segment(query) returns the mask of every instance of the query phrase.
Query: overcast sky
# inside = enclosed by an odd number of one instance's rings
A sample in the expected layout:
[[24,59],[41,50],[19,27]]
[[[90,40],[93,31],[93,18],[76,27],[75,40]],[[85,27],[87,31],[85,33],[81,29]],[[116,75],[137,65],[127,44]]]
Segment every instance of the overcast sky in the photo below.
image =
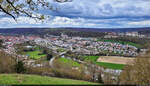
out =
[[53,0],[51,0],[51,4],[56,7],[61,8],[57,11],[54,11],[42,9],[39,12],[50,16],[50,19],[46,19],[45,22],[42,23],[41,21],[36,21],[33,19],[27,17],[21,16],[18,19],[17,17],[18,22],[16,22],[10,17],[2,16],[2,13],[0,13],[0,28],[17,27],[76,27],[103,28],[118,28],[137,27],[150,27],[150,0],[73,0],[73,2],[61,3],[53,2]]

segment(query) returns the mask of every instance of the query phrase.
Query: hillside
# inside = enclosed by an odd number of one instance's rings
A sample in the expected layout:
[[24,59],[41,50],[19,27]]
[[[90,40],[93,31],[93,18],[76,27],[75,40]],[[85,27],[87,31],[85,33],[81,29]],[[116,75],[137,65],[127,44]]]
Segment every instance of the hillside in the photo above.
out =
[[3,84],[7,85],[11,85],[15,84],[20,85],[25,85],[29,84],[33,85],[32,84],[40,85],[44,84],[42,85],[47,84],[58,84],[56,85],[61,84],[78,84],[85,85],[89,84],[87,85],[92,84],[96,84],[98,83],[94,83],[85,81],[76,80],[66,79],[58,78],[43,76],[35,75],[31,75],[17,74],[0,74],[0,84],[3,85]]

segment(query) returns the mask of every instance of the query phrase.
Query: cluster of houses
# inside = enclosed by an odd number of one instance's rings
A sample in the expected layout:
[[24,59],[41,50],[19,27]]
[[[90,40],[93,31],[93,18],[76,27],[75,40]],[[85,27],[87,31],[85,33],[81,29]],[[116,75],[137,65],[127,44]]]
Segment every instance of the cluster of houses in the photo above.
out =
[[35,39],[35,38],[39,38],[36,36],[25,36],[27,37],[23,36],[8,36],[0,35],[0,40],[3,40],[3,44],[2,45],[6,47],[2,49],[4,50],[3,51],[13,56],[22,57],[27,58],[27,56],[23,55],[19,55],[16,53],[16,49],[15,49],[14,45],[26,42],[27,41],[31,41]]
[[104,38],[111,38],[124,37],[135,37],[143,38],[147,37],[143,34],[139,34],[138,32],[106,32],[107,35],[104,36]]
[[98,54],[102,52],[113,53],[120,55],[135,56],[137,56],[138,55],[137,50],[138,49],[134,46],[128,45],[124,45],[119,43],[105,42],[100,41],[96,41],[96,38],[91,38],[75,37],[68,37],[67,35],[61,34],[61,36],[51,36],[43,38],[39,38],[34,40],[36,44],[50,48],[54,50],[56,50],[62,48],[65,50],[69,50],[76,53],[85,54]]
[[[0,35],[0,39],[4,40],[3,46],[4,45],[6,47],[5,50],[6,52],[11,53],[15,53],[16,50],[14,49],[13,45],[16,44],[24,43],[26,41],[34,41],[37,45],[44,46],[51,49],[55,51],[55,53],[59,53],[56,51],[61,48],[61,49],[69,51],[67,50],[69,50],[76,53],[83,54],[98,54],[102,52],[110,53],[114,53],[119,55],[136,56],[138,55],[137,48],[134,46],[129,45],[125,45],[118,43],[107,42],[99,41],[95,38],[74,37],[69,37],[66,35],[64,35],[63,32],[60,36],[56,36],[50,35],[51,36],[46,36],[43,38],[36,36],[6,36]],[[115,33],[110,33],[113,34]]]
[[137,50],[137,49],[139,49],[134,46],[129,45],[125,45],[118,43],[104,42],[97,42],[93,44],[97,45],[96,46],[98,50],[99,48],[99,52],[104,52],[105,51],[109,53],[109,52],[114,53],[121,55],[122,53],[122,55],[131,56],[137,56],[138,55]]

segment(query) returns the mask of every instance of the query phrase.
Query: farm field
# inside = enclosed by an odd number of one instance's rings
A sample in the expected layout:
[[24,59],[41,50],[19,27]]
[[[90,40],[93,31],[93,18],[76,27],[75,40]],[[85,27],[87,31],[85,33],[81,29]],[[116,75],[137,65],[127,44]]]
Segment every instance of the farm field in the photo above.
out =
[[25,52],[27,56],[28,55],[30,58],[31,59],[36,59],[34,60],[39,59],[42,57],[47,56],[45,54],[41,54],[41,52],[39,51],[27,51],[29,52]]
[[73,66],[79,67],[81,65],[79,63],[74,61],[70,59],[64,58],[59,58],[58,60],[66,64]]
[[125,57],[115,56],[100,56],[97,60],[97,62],[104,62],[107,63],[105,62],[109,63],[120,64],[125,64],[132,63],[134,59],[134,58],[129,57]]
[[117,64],[105,62],[96,62],[97,65],[102,66],[106,68],[115,69],[119,70],[123,69],[125,65],[123,64]]
[[119,70],[124,68],[125,64],[120,64],[107,62],[97,62],[97,60],[101,57],[99,56],[86,56],[84,57],[86,62],[86,60],[89,60],[98,65],[106,68],[115,69],[119,69]]
[[99,83],[94,83],[90,82],[77,80],[67,79],[60,78],[50,77],[44,76],[34,75],[30,75],[24,74],[26,75],[22,74],[0,74],[0,84],[3,85],[33,85],[31,84],[38,85],[46,85],[50,84],[51,85],[56,85],[54,84],[58,85],[63,84],[65,85],[66,84],[70,85],[68,84],[76,85],[74,84],[89,85],[91,84],[95,85]]

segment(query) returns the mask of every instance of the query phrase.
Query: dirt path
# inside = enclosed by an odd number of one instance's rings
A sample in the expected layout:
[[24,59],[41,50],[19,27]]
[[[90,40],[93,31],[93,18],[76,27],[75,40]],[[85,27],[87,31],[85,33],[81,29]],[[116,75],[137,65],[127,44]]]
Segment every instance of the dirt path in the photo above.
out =
[[97,61],[98,62],[105,62],[119,64],[125,64],[133,62],[133,60],[136,58],[127,57],[113,56],[100,56]]

